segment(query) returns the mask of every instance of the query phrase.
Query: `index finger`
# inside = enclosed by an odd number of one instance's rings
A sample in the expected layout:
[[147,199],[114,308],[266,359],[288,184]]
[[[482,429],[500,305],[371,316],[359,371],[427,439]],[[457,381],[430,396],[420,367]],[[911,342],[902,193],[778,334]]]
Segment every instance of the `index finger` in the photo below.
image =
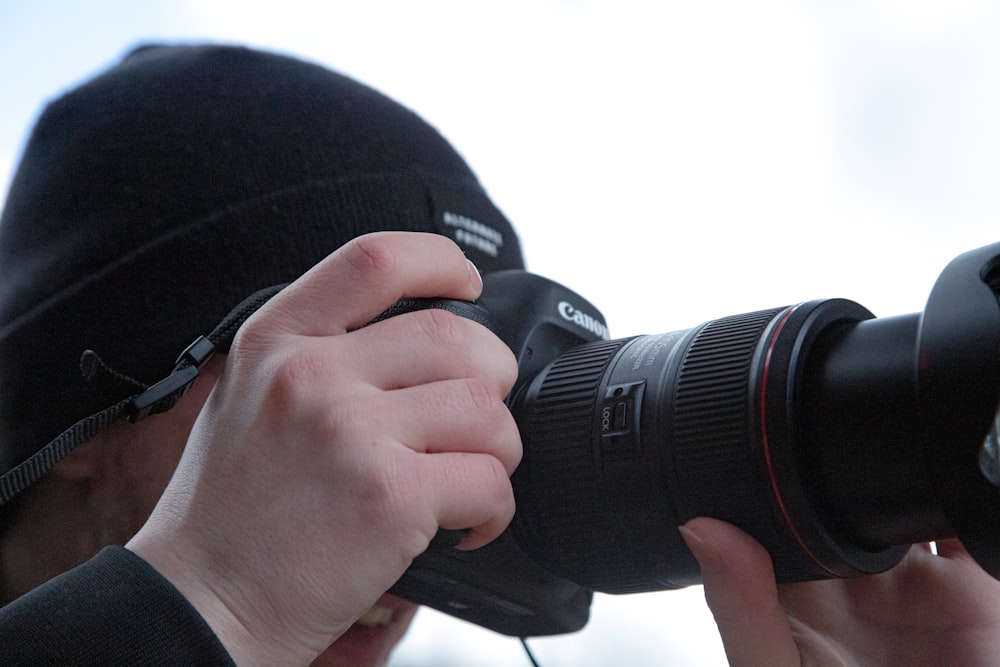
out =
[[789,621],[780,603],[770,558],[764,548],[736,528],[720,521],[696,517],[681,527],[681,532],[689,548],[699,563],[707,602],[717,624],[729,662],[734,667],[765,665],[777,667],[801,664]]
[[261,330],[309,336],[334,335],[362,327],[402,297],[437,297],[472,300],[479,296],[483,285],[478,272],[452,240],[438,234],[410,232],[378,232],[355,238],[334,252],[277,295],[254,316],[259,334]]

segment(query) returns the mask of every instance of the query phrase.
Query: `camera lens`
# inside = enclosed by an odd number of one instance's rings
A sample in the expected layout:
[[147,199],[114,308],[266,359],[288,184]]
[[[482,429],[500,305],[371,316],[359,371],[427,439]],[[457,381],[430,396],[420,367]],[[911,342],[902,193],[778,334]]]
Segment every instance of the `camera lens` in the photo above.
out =
[[[851,430],[868,392],[890,392],[884,381],[890,377],[900,387],[912,381],[912,363],[903,371],[879,349],[886,339],[903,336],[912,361],[915,343],[909,323],[875,321],[867,310],[848,300],[828,300],[722,318],[690,330],[582,345],[560,356],[537,376],[513,406],[524,438],[524,460],[513,478],[518,505],[513,527],[525,550],[559,575],[599,591],[620,593],[680,587],[698,581],[698,569],[676,527],[696,515],[723,518],[749,531],[770,550],[779,579],[789,581],[883,571],[897,562],[906,550],[902,545],[867,543],[853,524],[871,508],[851,505],[851,494],[836,494],[830,503],[827,492],[851,485],[865,443],[847,450],[816,434]],[[910,509],[911,489],[891,490],[885,498],[886,523],[897,524]],[[845,350],[831,343],[830,332],[851,331],[867,319],[867,330]],[[857,347],[879,362],[859,360]],[[882,437],[882,422],[867,437]],[[865,369],[852,375],[843,365]],[[853,391],[841,396],[845,380]],[[819,453],[806,440],[827,449]],[[825,358],[816,364],[814,350]]]
[[495,542],[471,553],[435,548],[419,557],[396,589],[411,598],[507,634],[527,635],[574,631],[586,622],[590,592],[626,593],[682,587],[699,581],[698,567],[677,528],[695,516],[719,517],[747,531],[769,551],[779,583],[882,572],[900,561],[912,543],[957,537],[979,565],[1000,579],[1000,243],[960,255],[939,275],[923,312],[880,319],[853,301],[829,299],[720,318],[686,330],[607,341],[605,326],[590,303],[556,283],[518,271],[491,273],[477,305],[436,300],[415,307],[442,307],[484,323],[509,345],[518,360],[518,378],[507,401],[520,429],[524,458],[512,478],[517,508],[509,529]]
[[518,509],[512,526],[524,550],[556,574],[595,590],[613,593],[679,587],[697,580],[697,568],[676,527],[695,516],[713,516],[743,527],[769,550],[779,582],[884,572],[898,562],[912,543],[957,537],[982,567],[1000,578],[1000,344],[1000,243],[957,256],[938,277],[924,312],[880,319],[852,301],[831,299],[722,318],[690,330],[579,346],[560,356],[537,375],[512,406],[521,428],[525,455],[514,481]]
[[605,326],[590,303],[556,283],[518,271],[491,273],[478,304],[431,302],[416,307],[442,307],[484,323],[509,345],[518,360],[518,379],[507,402],[518,423],[524,447],[522,461],[512,478],[517,508],[509,529],[497,540],[473,553],[434,548],[420,557],[398,586],[405,596],[504,633],[521,636],[578,630],[586,621],[590,591],[624,593],[682,587],[699,581],[698,567],[676,528],[696,515],[720,518],[746,530],[768,550],[779,582],[850,576],[885,571],[898,562],[913,543],[957,537],[979,565],[1000,579],[1000,243],[960,255],[939,275],[923,312],[881,319],[852,301],[829,299],[721,318],[688,330],[607,341]]

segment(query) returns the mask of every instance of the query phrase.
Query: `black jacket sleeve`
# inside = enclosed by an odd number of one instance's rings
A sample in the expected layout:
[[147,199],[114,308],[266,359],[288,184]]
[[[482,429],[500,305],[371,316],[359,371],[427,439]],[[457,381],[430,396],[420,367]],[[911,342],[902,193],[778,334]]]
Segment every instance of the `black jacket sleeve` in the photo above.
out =
[[182,595],[152,567],[138,556],[121,547],[108,547],[86,563],[57,577],[0,610],[0,665],[233,665],[231,658],[205,621]]

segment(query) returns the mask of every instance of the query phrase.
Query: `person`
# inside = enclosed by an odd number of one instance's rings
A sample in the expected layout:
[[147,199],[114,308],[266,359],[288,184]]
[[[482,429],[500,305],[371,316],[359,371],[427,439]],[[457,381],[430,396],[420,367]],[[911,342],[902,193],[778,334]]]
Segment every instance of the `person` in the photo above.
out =
[[[198,380],[171,410],[132,423],[120,420],[82,444],[5,506],[0,549],[0,584],[6,605],[0,615],[0,664],[382,664],[414,614],[414,605],[384,594],[440,527],[471,530],[460,547],[472,548],[498,535],[514,511],[509,477],[521,453],[516,426],[502,401],[517,374],[512,352],[484,327],[440,310],[411,313],[363,326],[403,296],[474,299],[482,288],[479,271],[524,267],[518,237],[456,151],[426,122],[380,93],[319,66],[271,53],[226,45],[141,47],[114,67],[51,103],[36,124],[10,188],[0,227],[0,453],[8,471],[75,422],[169,375],[180,352],[197,337],[208,333],[245,297],[263,288],[291,282],[244,324],[228,355],[219,351],[202,366]],[[81,373],[81,354],[89,350],[99,372]]]
[[[387,98],[328,70],[287,57],[237,47],[205,46],[146,47],[50,105],[37,124],[14,178],[0,228],[0,447],[3,469],[12,469],[78,420],[170,376],[176,355],[223,320],[243,298],[263,288],[291,282],[242,324],[228,352],[217,352],[201,366],[198,379],[172,409],[131,423],[118,420],[80,445],[3,508],[0,554],[0,658],[6,664],[382,664],[413,616],[412,604],[383,595],[440,528],[471,529],[461,546],[472,549],[498,535],[514,510],[508,476],[519,460],[517,429],[502,402],[517,372],[511,354],[490,331],[444,312],[422,311],[367,324],[402,295],[475,299],[482,271],[523,267],[517,236],[456,152],[430,126]],[[861,579],[776,586],[768,554],[753,539],[719,520],[697,517],[680,529],[700,565],[707,597],[732,665],[996,664],[997,586],[955,543],[942,542],[937,556],[918,546],[889,573]]]

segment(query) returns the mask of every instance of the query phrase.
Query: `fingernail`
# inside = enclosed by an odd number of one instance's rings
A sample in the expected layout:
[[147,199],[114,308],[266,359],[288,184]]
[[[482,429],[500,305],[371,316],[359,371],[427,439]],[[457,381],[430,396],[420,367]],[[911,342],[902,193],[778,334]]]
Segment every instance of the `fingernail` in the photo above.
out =
[[681,525],[679,530],[687,545],[697,561],[702,570],[709,569],[716,569],[720,568],[722,563],[721,556],[714,546],[702,540],[698,534],[685,525]]
[[472,261],[467,259],[467,261],[470,273],[475,283],[482,287],[482,278],[480,273],[478,269]]

